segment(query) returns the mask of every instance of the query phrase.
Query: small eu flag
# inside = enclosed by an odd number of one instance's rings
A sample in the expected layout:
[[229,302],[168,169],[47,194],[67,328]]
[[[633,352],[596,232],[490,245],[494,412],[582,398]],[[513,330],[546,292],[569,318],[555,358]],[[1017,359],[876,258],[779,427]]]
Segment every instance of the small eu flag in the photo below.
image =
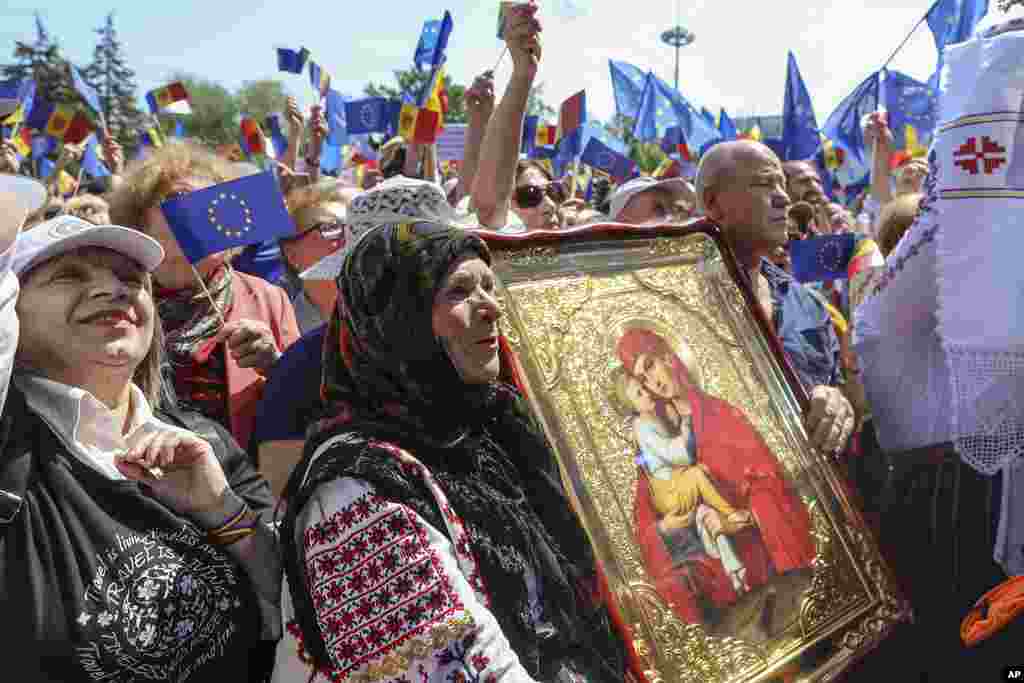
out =
[[212,254],[236,247],[267,241],[294,233],[294,225],[285,207],[283,197],[271,172],[263,172],[209,187],[162,202],[161,208],[174,235],[187,259],[193,264]]
[[847,267],[854,253],[857,236],[853,234],[821,236],[790,242],[790,254],[793,277],[800,282],[814,282],[847,278]]

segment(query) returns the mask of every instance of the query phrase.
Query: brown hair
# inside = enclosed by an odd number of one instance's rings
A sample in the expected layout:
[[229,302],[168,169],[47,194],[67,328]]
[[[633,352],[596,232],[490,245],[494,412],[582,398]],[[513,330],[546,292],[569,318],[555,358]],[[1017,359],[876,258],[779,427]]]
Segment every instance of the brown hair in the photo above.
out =
[[159,202],[164,194],[178,181],[191,176],[207,179],[214,184],[232,179],[238,175],[231,163],[215,155],[198,144],[187,141],[171,141],[153,151],[147,158],[129,166],[118,189],[109,195],[110,212],[112,224],[143,230],[145,223],[144,213]]
[[519,160],[517,163],[514,182],[517,183],[522,174],[529,169],[533,169],[539,172],[549,181],[553,181],[554,179],[551,173],[544,166],[544,165],[535,160]]
[[882,208],[878,221],[878,244],[881,251],[886,256],[896,247],[903,235],[913,223],[917,215],[922,194],[908,194],[896,197]]
[[308,187],[298,188],[289,192],[285,200],[289,213],[296,225],[296,229],[301,229],[302,218],[312,209],[321,208],[324,204],[333,203],[348,204],[347,198],[336,180],[323,181]]
[[109,206],[105,199],[99,196],[90,194],[81,194],[65,202],[65,213],[75,216],[90,223],[95,223],[92,212],[81,210],[88,205],[101,205],[103,209],[109,211]]

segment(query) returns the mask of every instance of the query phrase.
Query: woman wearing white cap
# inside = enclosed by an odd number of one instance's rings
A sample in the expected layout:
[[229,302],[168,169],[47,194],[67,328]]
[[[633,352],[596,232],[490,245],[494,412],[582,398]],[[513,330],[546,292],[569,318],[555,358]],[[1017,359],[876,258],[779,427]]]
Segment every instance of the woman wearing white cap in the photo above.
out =
[[0,175],[0,595],[0,610],[5,618],[4,666],[21,680],[211,680],[220,675],[235,680],[259,680],[267,663],[261,643],[278,636],[279,560],[275,536],[260,518],[273,505],[269,491],[225,430],[208,419],[160,406],[160,325],[153,306],[151,274],[165,255],[158,242],[136,231],[112,225],[95,226],[72,216],[59,217],[18,235],[26,216],[42,204],[46,192],[31,179]]

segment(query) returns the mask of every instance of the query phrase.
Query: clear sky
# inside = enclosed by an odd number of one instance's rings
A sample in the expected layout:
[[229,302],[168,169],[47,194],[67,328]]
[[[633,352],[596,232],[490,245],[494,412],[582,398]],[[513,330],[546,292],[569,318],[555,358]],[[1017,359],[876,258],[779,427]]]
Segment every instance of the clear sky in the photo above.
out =
[[[654,71],[671,84],[673,75],[673,50],[659,42],[659,34],[679,21],[698,36],[680,55],[680,91],[696,104],[714,110],[723,105],[732,116],[781,114],[787,50],[793,51],[813,99],[819,124],[854,86],[882,64],[929,7],[932,0],[777,0],[770,2],[740,0],[586,0],[541,0],[543,57],[540,74],[547,102],[555,107],[575,91],[585,87],[590,117],[606,120],[614,113],[607,59],[623,60]],[[275,46],[306,46],[334,77],[335,90],[358,96],[367,80],[391,82],[393,70],[409,67],[423,21],[451,11],[455,24],[449,47],[449,72],[456,82],[468,85],[476,74],[493,67],[503,47],[496,34],[497,0],[280,0],[276,2],[225,0],[173,0],[169,2],[62,0],[6,0],[0,11],[0,41],[9,57],[16,39],[34,40],[34,11],[38,10],[48,31],[58,39],[66,55],[80,65],[90,61],[95,41],[94,31],[111,9],[127,59],[136,72],[140,93],[163,84],[171,70],[185,70],[235,88],[248,79],[279,78],[307,105],[312,99],[307,77],[276,73]],[[935,67],[936,55],[930,31],[923,24],[891,66],[923,81]],[[499,97],[512,66],[507,55],[497,71]]]

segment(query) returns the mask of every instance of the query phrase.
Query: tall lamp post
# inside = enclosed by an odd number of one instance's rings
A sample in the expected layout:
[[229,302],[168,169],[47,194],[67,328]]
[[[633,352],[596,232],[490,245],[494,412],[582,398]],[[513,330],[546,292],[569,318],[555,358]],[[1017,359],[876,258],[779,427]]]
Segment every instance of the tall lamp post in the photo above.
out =
[[681,47],[684,47],[694,42],[696,37],[694,33],[681,26],[677,25],[661,34],[660,39],[666,44],[675,48],[675,80],[674,87],[678,92],[679,86],[679,51]]

